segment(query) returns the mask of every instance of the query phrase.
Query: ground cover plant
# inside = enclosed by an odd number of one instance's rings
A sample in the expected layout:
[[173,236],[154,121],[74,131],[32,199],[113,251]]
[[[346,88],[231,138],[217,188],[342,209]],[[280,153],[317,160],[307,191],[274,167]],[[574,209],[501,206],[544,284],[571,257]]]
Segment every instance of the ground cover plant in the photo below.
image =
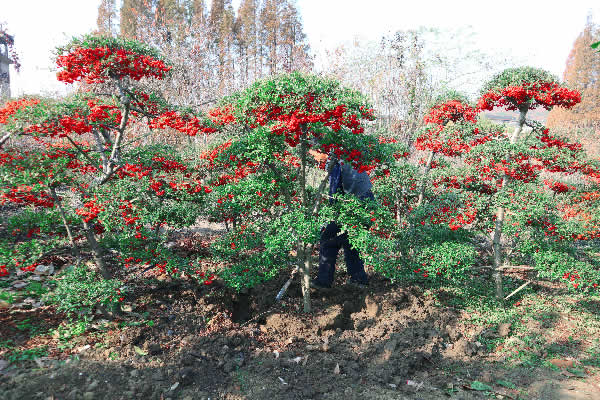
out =
[[[442,396],[528,398],[546,393],[564,377],[579,377],[581,387],[588,391],[599,366],[598,322],[600,213],[599,208],[600,163],[586,156],[581,145],[559,137],[540,124],[525,118],[531,108],[573,107],[581,97],[545,71],[528,67],[505,70],[486,83],[476,104],[457,92],[442,93],[429,109],[411,147],[399,142],[391,133],[372,129],[376,114],[366,97],[330,78],[297,72],[272,76],[224,98],[204,113],[176,105],[149,89],[156,80],[167,79],[171,66],[155,49],[136,41],[92,35],[74,39],[57,50],[58,80],[68,83],[81,82],[77,93],[64,99],[26,98],[8,101],[0,111],[0,199],[3,212],[0,229],[0,386],[11,397],[93,398],[103,379],[111,398],[217,397],[222,398],[393,398],[397,391],[432,398]],[[320,229],[335,220],[364,260],[373,282],[365,292],[343,286],[343,267],[331,292],[311,294]],[[328,195],[329,174],[338,160],[370,174],[375,199],[361,200],[346,194]],[[144,145],[144,138],[160,132],[191,137],[202,135],[212,138],[207,146]],[[511,132],[480,117],[481,111],[499,106],[520,112],[517,128]],[[523,371],[540,370],[550,386],[539,387]],[[275,298],[292,271],[298,271],[283,300]],[[46,392],[48,367],[59,378],[51,393]],[[89,371],[71,389],[72,379],[81,369]],[[21,371],[29,363],[38,363],[40,371]]]

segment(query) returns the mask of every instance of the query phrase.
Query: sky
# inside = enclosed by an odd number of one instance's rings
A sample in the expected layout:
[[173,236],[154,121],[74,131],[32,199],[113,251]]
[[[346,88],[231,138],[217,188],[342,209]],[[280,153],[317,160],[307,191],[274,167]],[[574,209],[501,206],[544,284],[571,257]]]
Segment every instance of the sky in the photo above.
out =
[[[507,0],[493,2],[481,0],[423,0],[417,1],[393,0],[296,0],[310,45],[319,65],[326,55],[325,50],[332,49],[345,42],[351,42],[356,38],[367,40],[379,40],[382,36],[396,31],[421,27],[446,28],[468,27],[475,35],[475,43],[488,53],[509,54],[528,65],[545,69],[561,77],[566,60],[573,43],[585,25],[588,14],[592,14],[594,22],[600,23],[600,0],[571,0],[567,2],[555,0]],[[98,0],[0,0],[0,22],[5,22],[10,34],[15,35],[15,46],[21,58],[22,68],[19,74],[11,73],[11,95],[65,93],[65,84],[56,82],[52,53],[54,46],[68,42],[69,38],[90,32],[95,28]],[[234,9],[239,5],[240,0],[233,0]]]

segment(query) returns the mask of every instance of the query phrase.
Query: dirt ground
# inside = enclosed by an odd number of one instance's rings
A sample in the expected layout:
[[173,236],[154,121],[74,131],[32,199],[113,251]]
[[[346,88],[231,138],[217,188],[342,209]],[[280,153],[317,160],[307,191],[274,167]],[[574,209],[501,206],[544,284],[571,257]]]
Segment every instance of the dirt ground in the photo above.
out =
[[[37,321],[49,332],[63,323],[63,317],[48,306],[0,309],[0,336],[24,348],[47,346],[48,354],[37,359],[8,365],[0,351],[0,399],[88,399],[346,399],[478,399],[482,398],[517,399],[600,399],[600,376],[598,368],[586,367],[581,378],[564,367],[554,368],[510,364],[507,360],[508,339],[492,350],[479,342],[479,338],[510,337],[512,326],[505,324],[493,327],[470,324],[464,310],[441,305],[422,289],[395,284],[374,275],[368,290],[361,290],[345,285],[345,275],[340,267],[335,287],[327,291],[313,292],[313,314],[301,313],[301,292],[298,282],[293,283],[282,302],[275,303],[275,295],[288,277],[287,273],[245,294],[236,294],[220,286],[217,280],[212,286],[200,286],[190,281],[164,278],[135,286],[125,301],[125,316],[109,321],[98,316],[85,333],[64,341],[56,334],[29,335],[14,328],[24,321]],[[552,330],[568,323],[568,315],[553,322]]]

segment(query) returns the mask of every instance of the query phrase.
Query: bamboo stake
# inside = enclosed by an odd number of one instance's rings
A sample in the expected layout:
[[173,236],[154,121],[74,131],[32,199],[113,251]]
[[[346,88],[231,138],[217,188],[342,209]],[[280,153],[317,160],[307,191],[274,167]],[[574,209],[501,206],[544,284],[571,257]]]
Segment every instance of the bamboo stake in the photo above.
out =
[[523,289],[531,283],[531,281],[527,281],[526,283],[522,285],[507,296],[503,299],[505,300],[509,299],[511,297],[515,294],[522,290]]

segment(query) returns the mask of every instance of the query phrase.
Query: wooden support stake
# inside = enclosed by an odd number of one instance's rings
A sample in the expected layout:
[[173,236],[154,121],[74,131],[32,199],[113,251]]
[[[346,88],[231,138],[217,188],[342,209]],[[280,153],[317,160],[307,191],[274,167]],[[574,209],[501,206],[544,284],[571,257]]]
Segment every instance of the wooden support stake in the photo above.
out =
[[522,285],[514,291],[504,298],[504,300],[506,300],[523,289],[531,283],[531,281],[527,281],[526,283]]

